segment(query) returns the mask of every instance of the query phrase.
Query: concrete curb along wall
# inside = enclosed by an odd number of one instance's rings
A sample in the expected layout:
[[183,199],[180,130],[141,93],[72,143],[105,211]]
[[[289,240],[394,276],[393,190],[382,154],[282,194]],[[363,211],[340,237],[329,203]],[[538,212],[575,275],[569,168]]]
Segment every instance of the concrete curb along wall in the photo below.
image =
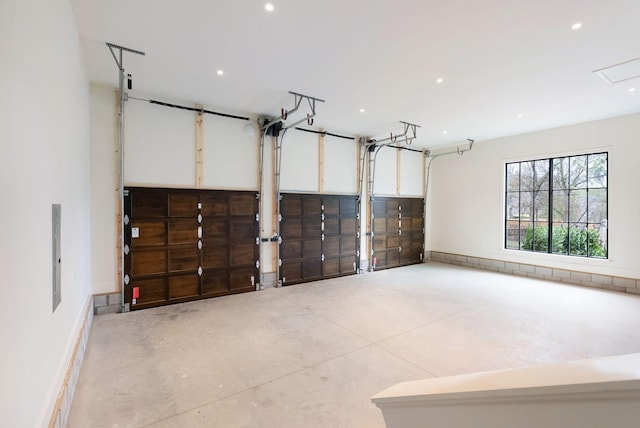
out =
[[66,427],[76,386],[79,380],[80,374],[85,352],[87,345],[94,314],[94,299],[89,297],[83,313],[83,321],[81,325],[69,363],[64,380],[60,389],[48,426],[50,428],[64,428]]
[[461,266],[471,268],[534,278],[576,285],[609,290],[634,294],[640,294],[640,279],[628,278],[607,275],[595,274],[578,271],[546,267],[542,266],[475,257],[441,252],[431,251],[427,256],[431,261]]

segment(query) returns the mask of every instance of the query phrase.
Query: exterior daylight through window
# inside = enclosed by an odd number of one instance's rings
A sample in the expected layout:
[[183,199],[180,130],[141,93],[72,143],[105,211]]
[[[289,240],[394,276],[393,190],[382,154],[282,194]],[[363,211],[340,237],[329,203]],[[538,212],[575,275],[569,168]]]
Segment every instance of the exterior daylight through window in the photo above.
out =
[[599,153],[507,163],[505,171],[506,175],[505,220],[505,248],[509,249],[587,257],[608,258],[608,153]]

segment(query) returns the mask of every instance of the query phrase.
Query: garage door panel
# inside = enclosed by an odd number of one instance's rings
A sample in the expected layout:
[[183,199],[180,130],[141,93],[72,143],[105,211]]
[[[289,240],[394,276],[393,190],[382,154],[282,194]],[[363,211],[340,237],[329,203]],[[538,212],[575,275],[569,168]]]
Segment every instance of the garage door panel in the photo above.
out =
[[256,237],[255,234],[255,220],[251,219],[245,219],[239,220],[234,218],[230,223],[230,239],[232,242],[241,241],[254,241]]
[[373,243],[374,251],[378,251],[382,248],[381,235],[386,238],[386,249],[385,260],[380,256],[376,265],[377,269],[389,268],[412,263],[416,263],[416,253],[421,253],[424,239],[422,231],[424,227],[423,210],[423,200],[416,198],[402,198],[380,197],[375,199],[380,205],[384,200],[385,206],[385,213],[379,212],[372,225],[374,236]]
[[374,216],[375,217],[386,217],[386,209],[387,205],[385,200],[381,200],[375,199],[372,203],[372,208]]
[[395,266],[399,265],[399,253],[397,249],[393,249],[395,250],[388,250],[386,255],[387,257],[386,259],[387,265],[391,266],[391,265]]
[[153,278],[155,279],[135,280],[131,283],[132,287],[138,288],[138,296],[137,303],[143,305],[152,304],[165,301],[166,278]]
[[137,220],[132,223],[132,228],[138,228],[138,238],[131,238],[131,247],[133,248],[137,247],[165,245],[165,220]]
[[374,250],[378,251],[379,250],[386,250],[387,248],[387,239],[386,235],[375,235],[373,241],[373,246]]
[[373,221],[373,227],[376,234],[383,234],[387,233],[387,219],[384,217],[375,217]]
[[303,211],[302,215],[304,216],[315,215],[320,213],[322,204],[320,196],[306,196],[303,200]]
[[387,233],[397,233],[399,230],[399,221],[401,221],[397,218],[391,217],[393,218],[387,218],[386,221],[386,227]]
[[357,232],[357,222],[355,218],[342,218],[340,221],[340,234],[345,235],[351,235],[355,236]]
[[302,241],[282,241],[281,248],[281,259],[297,259],[302,258]]
[[198,274],[192,274],[190,275],[178,275],[169,277],[169,299],[180,299],[188,297],[194,297],[198,296]]
[[133,252],[131,257],[132,269],[132,274],[135,276],[140,276],[158,274],[164,274],[166,271],[166,250],[163,249],[159,250],[141,250]]
[[170,219],[168,222],[168,245],[177,244],[187,244],[196,242],[198,238],[198,223],[195,217],[192,219]]
[[342,257],[340,260],[340,269],[342,273],[346,274],[351,273],[355,273],[355,269],[354,264],[356,261],[354,257],[350,256],[346,257]]
[[[343,275],[341,262],[344,251],[354,260],[356,259],[357,237],[357,223],[356,219],[357,197],[353,196],[331,195],[283,194],[281,202],[282,221],[280,230],[283,244],[280,252],[282,263],[280,271],[284,285]],[[301,251],[301,257],[297,259],[298,251]],[[299,246],[291,242],[300,242]],[[350,274],[353,270],[351,261]],[[289,247],[284,245],[288,242]]]
[[199,266],[199,252],[197,248],[191,245],[180,248],[171,248],[168,250],[169,256],[169,272],[188,270],[196,270]]
[[[132,222],[125,227],[125,236],[131,251],[125,258],[125,269],[131,283],[125,286],[125,302],[130,303],[132,310],[165,304],[252,290],[259,274],[256,265],[259,247],[256,243],[257,229],[256,217],[257,203],[254,192],[129,188],[125,201],[125,207]],[[133,300],[133,288],[132,284],[144,284],[149,290],[142,290],[146,296]],[[136,204],[132,201],[142,201],[137,211],[150,217],[135,218],[131,215]],[[133,224],[140,225],[140,238],[132,238]],[[203,229],[199,238],[199,225]],[[240,270],[243,280],[239,281]]]
[[152,191],[132,195],[131,199],[131,210],[130,217],[135,218],[164,218],[167,214],[167,197],[166,192],[150,190]]
[[256,262],[254,254],[255,248],[255,243],[251,244],[232,244],[230,247],[230,266],[247,265],[252,265]]
[[229,198],[230,210],[230,216],[247,216],[254,217],[256,210],[256,202],[257,200],[255,194],[247,193],[232,193]]
[[324,257],[329,257],[336,256],[340,254],[340,237],[327,237],[322,244],[322,253],[326,256]]
[[283,264],[281,270],[283,278],[283,283],[294,283],[303,280],[302,271],[302,262],[288,262]]
[[322,268],[323,270],[322,274],[324,277],[331,276],[335,276],[340,274],[340,257],[335,257],[333,258],[326,258],[322,264]]
[[255,277],[255,272],[253,268],[249,267],[245,268],[230,269],[230,291],[236,291],[246,289],[254,289]]
[[351,253],[355,254],[355,253],[357,249],[357,243],[356,239],[349,237],[345,237],[340,240],[340,253],[343,254],[347,253]]
[[288,239],[301,239],[303,235],[302,234],[302,218],[290,218],[285,221],[283,219],[281,234]]
[[201,213],[204,218],[213,217],[221,217],[226,218],[229,214],[229,210],[228,195],[222,191],[203,192],[201,195],[202,206]]
[[212,294],[219,294],[229,292],[229,287],[228,272],[226,269],[217,271],[213,270],[208,271],[204,271],[202,277],[202,291],[203,295]]
[[324,224],[324,231],[325,235],[339,235],[340,233],[340,219],[338,218],[326,218]]
[[293,197],[289,196],[282,199],[280,206],[280,212],[283,217],[292,216],[302,216],[302,200],[298,197]]
[[229,221],[221,220],[216,220],[212,218],[204,218],[202,223],[203,233],[202,235],[203,239],[207,240],[211,238],[217,238],[227,240],[228,238],[229,225]]
[[358,202],[356,198],[341,198],[340,203],[340,216],[356,216],[358,211]]
[[322,200],[322,204],[324,207],[324,211],[325,215],[329,216],[338,215],[340,214],[340,199],[337,197],[323,197]]
[[303,279],[316,279],[322,277],[322,263],[319,258],[315,260],[305,260],[303,263]]
[[302,257],[305,258],[315,257],[317,258],[321,257],[322,245],[322,241],[319,239],[309,240],[311,239],[303,241],[303,246]]
[[303,217],[302,221],[303,229],[303,239],[309,239],[318,238],[322,235],[321,228],[321,220],[319,214],[317,218],[311,218]]
[[187,217],[196,218],[199,212],[198,203],[200,202],[198,193],[189,192],[173,191],[168,194],[169,200],[169,217]]

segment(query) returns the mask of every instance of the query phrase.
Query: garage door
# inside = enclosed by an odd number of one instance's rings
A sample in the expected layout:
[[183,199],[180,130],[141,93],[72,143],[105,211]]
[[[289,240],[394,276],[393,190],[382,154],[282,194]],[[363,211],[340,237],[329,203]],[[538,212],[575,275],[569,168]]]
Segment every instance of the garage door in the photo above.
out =
[[255,290],[255,284],[259,277],[257,266],[259,248],[257,244],[258,226],[256,215],[258,207],[255,192],[211,191],[173,189],[126,188],[125,196],[125,303],[129,303],[131,310]]
[[358,236],[358,197],[351,195],[283,194],[281,201],[281,219],[280,232],[282,240],[280,246],[280,279],[283,285],[287,285],[353,274],[357,272],[359,259]]
[[416,198],[375,197],[372,202],[373,218],[372,224],[373,234],[373,247],[372,266],[376,269],[392,268],[412,264],[421,263],[423,258],[424,226],[424,219],[423,212],[424,200]]

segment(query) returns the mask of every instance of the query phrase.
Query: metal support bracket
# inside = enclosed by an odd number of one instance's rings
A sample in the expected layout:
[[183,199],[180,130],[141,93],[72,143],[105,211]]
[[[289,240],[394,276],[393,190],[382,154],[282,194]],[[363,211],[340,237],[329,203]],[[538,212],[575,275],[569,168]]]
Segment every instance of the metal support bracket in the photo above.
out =
[[316,102],[325,102],[324,100],[295,92],[289,91],[290,94],[294,95],[294,103],[295,105],[293,109],[287,110],[284,108],[281,109],[281,116],[282,120],[286,120],[289,114],[296,112],[298,110],[303,99],[307,100],[311,111],[311,115],[307,114],[307,121],[310,126],[313,125],[313,118],[316,114]]
[[[119,97],[118,120],[118,185],[120,208],[120,219],[124,218],[124,158],[123,154],[124,146],[124,106],[125,102],[128,98],[124,87],[125,73],[123,61],[123,52],[127,52],[144,56],[144,52],[139,51],[110,43],[106,43],[115,61],[119,71]],[[120,248],[120,282],[122,290],[121,301],[121,306],[124,310],[128,310],[128,305],[125,305],[125,284],[124,259],[124,251],[125,244],[124,240],[125,232],[125,225],[123,220],[120,220],[120,234],[119,238]]]
[[[399,121],[403,124],[404,128],[403,134],[396,135],[394,136],[392,132],[390,140],[395,143],[399,138],[401,142],[404,137],[404,142],[409,145],[411,144],[413,140],[417,137],[417,130],[420,126],[409,122]],[[408,132],[411,131],[411,133]]]

